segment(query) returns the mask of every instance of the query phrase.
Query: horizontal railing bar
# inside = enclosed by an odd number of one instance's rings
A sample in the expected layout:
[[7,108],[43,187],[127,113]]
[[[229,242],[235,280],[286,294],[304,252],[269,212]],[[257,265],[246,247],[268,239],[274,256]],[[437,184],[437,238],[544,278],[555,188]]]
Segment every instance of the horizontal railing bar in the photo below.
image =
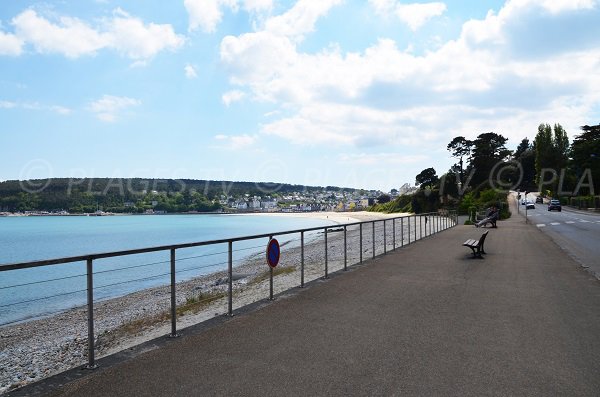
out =
[[297,233],[332,229],[358,225],[363,224],[389,221],[410,216],[444,216],[437,213],[426,213],[422,214],[408,215],[403,216],[373,220],[317,227],[254,235],[223,239],[212,240],[197,242],[169,245],[151,247],[135,249],[83,255],[53,259],[10,264],[0,265],[0,272],[45,266],[108,258],[155,252],[197,247],[210,245],[223,244],[231,242],[235,242],[293,234]]

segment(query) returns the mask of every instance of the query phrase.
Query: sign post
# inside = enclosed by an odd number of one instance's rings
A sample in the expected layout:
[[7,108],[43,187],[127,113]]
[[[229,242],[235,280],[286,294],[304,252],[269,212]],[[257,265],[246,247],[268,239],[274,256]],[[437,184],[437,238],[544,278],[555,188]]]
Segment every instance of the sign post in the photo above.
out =
[[270,269],[270,295],[269,300],[274,300],[273,295],[273,270],[278,264],[280,257],[280,246],[277,240],[271,237],[267,245],[266,256],[267,263]]
[[525,223],[528,223],[528,216],[527,211],[528,213],[527,202],[527,196],[529,192],[527,191],[525,191],[524,199],[525,201]]

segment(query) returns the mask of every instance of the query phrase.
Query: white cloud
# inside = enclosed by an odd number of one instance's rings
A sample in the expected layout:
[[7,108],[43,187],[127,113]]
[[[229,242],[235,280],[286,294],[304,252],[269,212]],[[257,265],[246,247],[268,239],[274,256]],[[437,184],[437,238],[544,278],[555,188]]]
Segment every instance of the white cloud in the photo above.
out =
[[36,102],[16,102],[10,101],[0,100],[0,108],[7,109],[20,109],[40,111],[51,111],[58,114],[63,115],[68,115],[72,113],[72,110],[66,107],[57,105],[46,105],[40,104]]
[[189,16],[189,31],[194,31],[199,29],[206,33],[212,33],[216,31],[218,25],[222,20],[224,11],[228,9],[234,12],[238,11],[240,4],[244,10],[250,13],[261,15],[265,13],[269,13],[273,7],[273,0],[184,0],[184,4]]
[[55,106],[51,106],[50,109],[55,112],[62,115],[67,115],[71,114],[72,110],[68,108],[62,106],[58,106],[54,105]]
[[393,13],[394,10],[397,4],[397,0],[368,0],[368,1],[374,9],[376,13],[381,16],[385,16],[389,14]]
[[373,6],[376,13],[381,16],[386,17],[393,14],[397,16],[402,21],[408,25],[411,30],[416,31],[430,19],[434,17],[442,15],[447,9],[446,3],[441,2],[417,3],[403,4],[396,0],[369,0],[369,3]]
[[[496,131],[518,142],[543,122],[559,122],[577,134],[577,125],[593,123],[585,118],[600,104],[600,25],[593,22],[600,19],[598,1],[555,2],[540,0],[512,0],[497,13],[490,12],[484,19],[466,22],[459,37],[421,55],[399,49],[394,39],[383,39],[360,52],[343,52],[336,44],[315,53],[301,52],[297,44],[335,2],[330,2],[309,12],[300,13],[301,6],[312,7],[302,1],[284,14],[266,20],[262,30],[224,38],[221,43],[221,60],[229,73],[232,84],[247,89],[252,98],[273,103],[282,112],[262,125],[262,133],[279,136],[295,144],[308,145],[314,144],[410,146],[437,145],[459,134],[473,137],[482,132]],[[400,3],[393,1],[372,0],[371,4],[380,11],[390,7],[395,11]]]
[[184,68],[186,78],[190,79],[194,79],[198,77],[196,70],[191,64],[186,64],[186,66]]
[[236,150],[243,149],[247,148],[255,144],[258,138],[256,135],[248,135],[248,134],[228,136],[228,135],[219,134],[214,137],[215,139],[224,143],[224,148]]
[[175,34],[171,25],[145,24],[141,19],[133,17],[119,9],[115,10],[114,18],[102,20],[101,28],[95,28],[76,18],[61,16],[54,22],[40,15],[33,9],[28,9],[13,18],[12,23],[15,27],[15,36],[23,42],[31,44],[38,53],[58,53],[70,58],[76,58],[87,55],[93,55],[102,49],[113,49],[134,60],[144,62],[164,50],[175,50],[183,45],[184,40],[182,36]]
[[426,3],[398,4],[395,10],[395,12],[399,19],[407,24],[411,30],[416,31],[430,19],[434,17],[442,15],[447,9],[445,4],[440,2],[435,2],[433,3]]
[[248,11],[253,12],[268,12],[272,10],[273,6],[273,0],[242,0],[243,8]]
[[9,109],[11,109],[17,107],[17,105],[15,102],[0,100],[0,108]]
[[41,53],[61,53],[68,57],[73,58],[88,54],[93,54],[98,50],[106,46],[106,38],[101,34],[76,18],[64,17],[59,17],[59,24],[53,24],[45,18],[41,17],[34,10],[29,9],[16,16],[12,21],[16,31],[17,36],[32,44],[37,51]]
[[128,108],[141,105],[141,101],[127,97],[120,97],[109,95],[104,95],[103,97],[89,104],[89,108],[96,116],[99,119],[106,122],[114,122],[122,111]]
[[276,36],[284,36],[299,40],[303,39],[303,35],[314,31],[315,24],[319,18],[327,14],[332,7],[341,4],[341,0],[322,0],[318,1],[310,0],[299,0],[290,10],[283,14],[269,19],[265,25],[265,30],[270,33]]
[[504,9],[510,12],[511,7],[522,8],[529,6],[539,6],[548,11],[554,14],[557,14],[562,12],[578,10],[589,10],[595,8],[598,4],[598,0],[510,0]]
[[189,30],[193,31],[199,28],[206,33],[211,33],[215,31],[217,26],[221,21],[223,16],[223,8],[227,7],[233,10],[237,10],[237,0],[184,0],[184,5],[189,15]]
[[175,50],[182,46],[185,38],[175,33],[171,25],[165,24],[161,25],[152,23],[146,24],[140,19],[133,17],[117,8],[114,18],[106,22],[106,26],[108,39],[108,46],[117,50],[132,59],[144,60],[149,59],[164,50]]
[[0,56],[2,55],[17,56],[21,55],[22,51],[23,41],[15,35],[7,33],[0,31]]
[[421,155],[403,155],[396,153],[360,153],[356,154],[341,154],[338,156],[338,160],[343,163],[374,166],[372,165],[393,164],[403,165],[421,163],[431,158],[429,156]]
[[247,95],[243,92],[238,90],[234,90],[232,91],[226,92],[226,93],[222,95],[222,101],[225,105],[225,106],[229,107],[231,103],[237,102],[241,100]]

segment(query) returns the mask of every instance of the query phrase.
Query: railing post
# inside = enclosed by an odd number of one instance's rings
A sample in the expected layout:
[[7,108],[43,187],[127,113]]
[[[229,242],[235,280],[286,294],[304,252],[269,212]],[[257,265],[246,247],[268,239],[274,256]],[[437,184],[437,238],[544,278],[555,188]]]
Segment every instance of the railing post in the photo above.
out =
[[88,364],[86,369],[93,369],[97,368],[95,361],[94,331],[93,304],[93,261],[90,257],[87,261],[87,294],[88,316]]
[[384,218],[383,223],[383,238],[384,254],[387,254],[387,246],[386,229],[386,221]]
[[229,281],[228,288],[228,316],[233,316],[233,302],[232,304],[233,298],[233,251],[232,246],[233,242],[229,240],[228,245],[228,277]]
[[419,215],[419,227],[420,239],[423,239],[423,227],[422,222],[423,224],[422,215]]
[[410,220],[410,216],[408,216],[407,218],[407,222],[408,240],[408,244],[412,243],[411,242],[411,229]]
[[395,224],[396,218],[393,218],[393,249],[395,252],[396,248],[396,229]]
[[324,278],[327,279],[328,277],[328,238],[327,240],[328,234],[328,229],[326,226],[325,231],[325,239],[324,237],[325,245],[325,274]]
[[372,246],[373,250],[372,254],[372,258],[375,258],[376,254],[375,237],[375,221],[373,221],[372,224]]
[[270,289],[269,300],[272,301],[274,300],[273,285],[273,276],[274,278],[273,268],[269,266],[270,276]]
[[405,246],[404,245],[404,241],[403,224],[403,217],[401,217],[400,235],[401,243],[401,247]]
[[301,234],[301,283],[300,287],[303,288],[304,288],[304,231],[302,231]]
[[347,269],[347,227],[348,226],[344,225],[344,271],[348,270]]
[[362,265],[363,259],[363,223],[360,223],[359,228],[359,249],[360,253],[359,258],[359,263],[361,263]]
[[170,249],[170,278],[171,300],[171,333],[169,336],[172,338],[178,337],[176,326],[176,293],[175,262],[175,249]]
[[417,225],[416,218],[417,220],[417,216],[415,213],[414,218],[414,227],[415,225],[414,229],[415,229],[414,241],[417,241],[418,239],[417,229]]

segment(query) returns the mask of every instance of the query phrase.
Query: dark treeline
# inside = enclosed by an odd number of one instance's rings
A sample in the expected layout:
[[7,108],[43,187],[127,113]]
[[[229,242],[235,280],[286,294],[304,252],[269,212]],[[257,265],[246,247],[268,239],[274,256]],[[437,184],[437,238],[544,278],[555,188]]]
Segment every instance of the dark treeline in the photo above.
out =
[[394,212],[401,211],[424,212],[435,211],[442,207],[457,207],[463,212],[498,204],[503,210],[501,216],[509,216],[506,201],[507,190],[538,191],[545,196],[561,198],[564,202],[569,199],[596,196],[600,187],[600,124],[595,126],[582,126],[580,134],[570,143],[566,132],[560,124],[540,124],[534,138],[531,142],[527,137],[522,140],[514,152],[506,148],[507,138],[494,132],[482,133],[473,140],[469,140],[462,136],[454,137],[447,146],[448,150],[457,161],[447,172],[439,176],[434,168],[427,168],[415,177],[419,190],[414,194],[400,197],[388,203],[377,205],[372,209],[379,211]]
[[[37,180],[0,182],[0,211],[57,211],[64,210],[73,213],[86,213],[98,210],[121,213],[140,213],[150,209],[169,212],[185,212],[190,211],[209,212],[221,209],[220,199],[224,197],[265,196],[275,197],[295,192],[303,192],[307,193],[324,191],[323,187],[269,183],[238,182],[183,179],[101,178],[58,178]],[[343,191],[354,191],[354,189],[327,186],[329,192]]]

